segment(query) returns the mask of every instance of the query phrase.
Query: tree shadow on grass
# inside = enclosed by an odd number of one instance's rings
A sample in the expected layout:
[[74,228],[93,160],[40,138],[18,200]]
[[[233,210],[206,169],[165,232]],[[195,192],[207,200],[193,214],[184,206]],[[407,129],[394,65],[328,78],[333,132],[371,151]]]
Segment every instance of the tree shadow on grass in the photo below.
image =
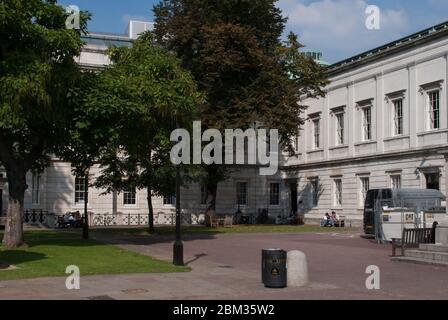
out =
[[48,259],[48,257],[44,254],[40,253],[23,251],[19,250],[12,250],[8,251],[0,251],[0,262],[3,263],[11,265],[18,265],[29,262],[39,260]]

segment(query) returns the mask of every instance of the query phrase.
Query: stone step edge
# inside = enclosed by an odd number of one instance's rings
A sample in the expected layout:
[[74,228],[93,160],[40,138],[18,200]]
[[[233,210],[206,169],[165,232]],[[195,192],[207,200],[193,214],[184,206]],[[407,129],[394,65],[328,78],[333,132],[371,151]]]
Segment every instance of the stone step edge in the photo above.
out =
[[447,253],[448,253],[448,246],[437,245],[431,244],[430,245],[426,244],[421,244],[419,250],[428,252]]
[[437,254],[443,256],[448,256],[448,252],[433,251],[421,250],[415,249],[417,250],[405,250],[405,255],[406,257],[406,253],[413,253],[430,254]]
[[440,266],[444,267],[448,267],[448,262],[438,261],[425,259],[412,257],[394,257],[390,259],[392,260],[390,261],[402,262],[420,264],[427,265]]

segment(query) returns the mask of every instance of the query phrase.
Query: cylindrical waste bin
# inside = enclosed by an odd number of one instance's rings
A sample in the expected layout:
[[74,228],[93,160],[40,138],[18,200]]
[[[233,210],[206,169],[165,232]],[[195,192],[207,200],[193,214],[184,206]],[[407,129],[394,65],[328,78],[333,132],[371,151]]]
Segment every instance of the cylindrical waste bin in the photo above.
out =
[[286,268],[287,252],[283,250],[279,249],[263,249],[262,252],[262,281],[265,287],[272,288],[285,288],[287,285],[287,272]]

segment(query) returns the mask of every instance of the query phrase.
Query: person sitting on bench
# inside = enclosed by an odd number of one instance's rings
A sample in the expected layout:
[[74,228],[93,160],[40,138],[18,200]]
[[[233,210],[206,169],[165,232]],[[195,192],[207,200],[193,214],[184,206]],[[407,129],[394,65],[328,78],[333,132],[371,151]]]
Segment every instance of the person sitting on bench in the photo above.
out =
[[334,225],[334,223],[328,212],[327,212],[323,218],[321,222],[321,226],[324,227],[333,227]]

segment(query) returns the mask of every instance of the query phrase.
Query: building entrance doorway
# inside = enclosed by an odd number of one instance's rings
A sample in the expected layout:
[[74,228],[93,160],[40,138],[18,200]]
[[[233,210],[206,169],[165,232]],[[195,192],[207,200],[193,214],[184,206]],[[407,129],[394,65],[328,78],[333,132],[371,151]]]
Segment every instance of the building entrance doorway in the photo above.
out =
[[297,182],[291,182],[290,185],[290,204],[291,212],[293,213],[297,213],[298,209],[297,202],[298,195],[298,191]]
[[433,172],[435,173],[425,173],[426,187],[426,189],[431,189],[440,190],[440,182],[439,180],[440,176],[438,172]]

